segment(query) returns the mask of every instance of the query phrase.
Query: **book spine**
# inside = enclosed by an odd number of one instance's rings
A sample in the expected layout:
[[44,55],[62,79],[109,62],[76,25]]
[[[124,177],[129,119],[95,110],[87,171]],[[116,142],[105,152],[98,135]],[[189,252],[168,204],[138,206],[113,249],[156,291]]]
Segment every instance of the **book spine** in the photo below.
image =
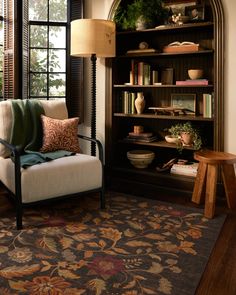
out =
[[209,81],[207,80],[186,80],[184,81],[176,81],[176,85],[208,85],[209,83]]
[[212,107],[212,95],[207,93],[208,94],[203,94],[203,117],[206,118],[212,118],[213,114]]
[[143,78],[143,71],[144,63],[143,62],[139,62],[138,65],[138,85],[144,85]]
[[151,76],[150,65],[145,63],[143,67],[143,84],[146,85],[150,85],[151,83]]
[[132,92],[131,94],[130,92],[131,98],[131,114],[135,114],[136,110],[135,112],[135,101],[136,93]]

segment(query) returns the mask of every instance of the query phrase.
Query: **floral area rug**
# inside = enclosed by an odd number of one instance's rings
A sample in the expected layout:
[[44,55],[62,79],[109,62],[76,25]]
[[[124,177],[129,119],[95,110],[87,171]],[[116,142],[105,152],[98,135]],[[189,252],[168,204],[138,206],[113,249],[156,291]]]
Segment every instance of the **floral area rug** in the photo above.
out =
[[107,193],[107,210],[99,211],[99,202],[97,196],[90,196],[79,199],[61,202],[47,207],[29,208],[25,210],[24,219],[24,229],[20,231],[15,230],[14,212],[11,211],[0,217],[0,295],[26,294],[39,295],[76,295],[80,294],[109,295],[172,294],[180,295],[194,294],[219,233],[225,219],[223,215],[210,220],[204,218],[202,210],[116,193]]

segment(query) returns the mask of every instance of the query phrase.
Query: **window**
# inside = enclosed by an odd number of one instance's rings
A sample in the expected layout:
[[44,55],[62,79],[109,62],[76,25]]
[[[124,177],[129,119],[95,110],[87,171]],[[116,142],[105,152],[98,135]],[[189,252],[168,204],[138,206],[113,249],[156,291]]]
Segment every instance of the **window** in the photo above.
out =
[[68,49],[66,45],[67,9],[67,0],[47,0],[41,1],[29,0],[29,94],[29,98],[51,99],[66,98],[66,53]]
[[3,4],[1,0],[0,2],[0,100],[2,100],[3,96],[3,90],[2,92],[3,86],[3,42],[4,38],[3,25]]
[[[83,59],[70,57],[70,21],[83,17],[83,0],[25,0],[21,1],[13,0],[0,1],[4,3],[4,14],[0,6],[0,24],[4,21],[4,43],[2,40],[0,31],[0,83],[2,78],[3,84],[2,99],[21,99],[25,98],[36,99],[65,99],[70,116],[80,116],[80,121],[83,121],[83,89],[82,85],[83,77]],[[4,63],[2,63],[3,55],[1,48],[3,48],[4,56]]]

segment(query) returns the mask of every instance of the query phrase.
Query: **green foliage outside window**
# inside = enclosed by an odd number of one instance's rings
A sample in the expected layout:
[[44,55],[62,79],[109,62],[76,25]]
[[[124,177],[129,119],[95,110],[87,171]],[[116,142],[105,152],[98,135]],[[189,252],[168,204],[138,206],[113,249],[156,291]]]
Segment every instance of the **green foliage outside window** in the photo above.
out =
[[[66,29],[63,25],[56,26],[50,23],[49,26],[46,21],[53,22],[61,22],[66,24],[67,18],[67,0],[44,0],[39,1],[29,0],[29,20],[34,22],[30,27],[30,92],[30,96],[65,96],[65,75],[66,53]],[[37,25],[37,21],[45,21],[44,25]]]

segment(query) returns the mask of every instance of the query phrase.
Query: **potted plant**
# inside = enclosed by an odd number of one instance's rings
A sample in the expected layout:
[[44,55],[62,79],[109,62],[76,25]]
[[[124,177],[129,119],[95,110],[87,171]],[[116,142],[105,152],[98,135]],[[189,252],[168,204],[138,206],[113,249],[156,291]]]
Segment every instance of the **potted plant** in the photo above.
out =
[[[143,29],[156,26],[159,24],[163,24],[168,18],[168,10],[163,5],[163,0],[151,0],[147,1],[143,0],[134,0],[132,3],[125,5],[120,4],[116,12],[114,19],[117,25],[118,29],[125,30]],[[143,21],[146,24],[143,27]]]
[[196,129],[192,126],[191,122],[185,122],[187,123],[179,124],[181,123],[171,126],[172,127],[168,129],[169,132],[172,136],[180,139],[181,140],[177,141],[177,147],[179,151],[182,151],[183,147],[186,146],[192,146],[195,150],[199,150],[200,149],[202,145],[202,141],[197,129]]

